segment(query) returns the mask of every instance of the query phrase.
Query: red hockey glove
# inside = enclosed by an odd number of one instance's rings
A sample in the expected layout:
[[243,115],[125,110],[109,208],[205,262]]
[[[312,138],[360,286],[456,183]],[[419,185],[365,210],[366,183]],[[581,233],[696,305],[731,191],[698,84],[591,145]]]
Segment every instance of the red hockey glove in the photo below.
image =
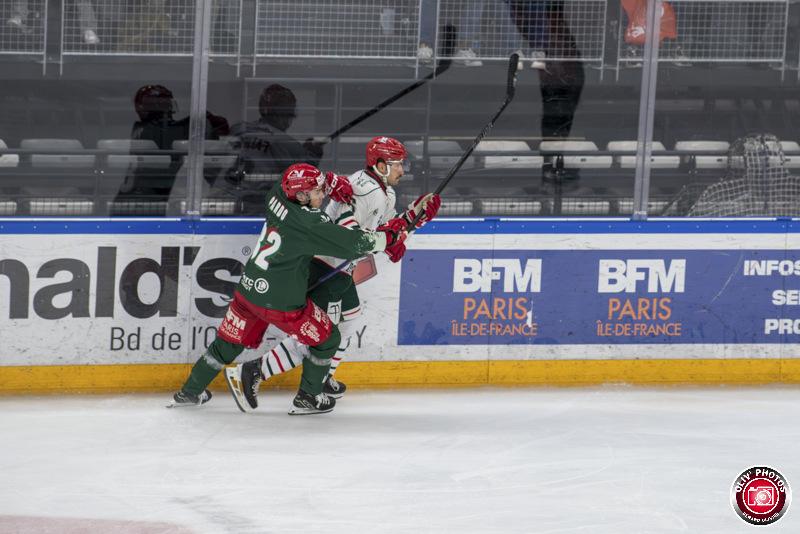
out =
[[334,201],[347,204],[351,203],[353,196],[353,189],[346,176],[336,174],[329,171],[325,173],[326,192],[330,197]]
[[386,234],[387,245],[385,251],[391,261],[395,263],[401,260],[406,250],[404,242],[408,236],[407,231],[407,223],[404,218],[399,217],[390,220],[385,224],[378,227],[376,231],[382,232]]
[[395,263],[399,262],[402,258],[406,251],[406,247],[404,242],[399,242],[387,248],[386,247],[385,251],[391,262]]
[[441,199],[438,194],[429,193],[429,194],[420,196],[418,199],[410,204],[408,210],[404,212],[403,217],[409,225],[414,221],[418,213],[422,212],[422,215],[416,223],[415,227],[419,228],[434,218],[438,212],[441,204]]

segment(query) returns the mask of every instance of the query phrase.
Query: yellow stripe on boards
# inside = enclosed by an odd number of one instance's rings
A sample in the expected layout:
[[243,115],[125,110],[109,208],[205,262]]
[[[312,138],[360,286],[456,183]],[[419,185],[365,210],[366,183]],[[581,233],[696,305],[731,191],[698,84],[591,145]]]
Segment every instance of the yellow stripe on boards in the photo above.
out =
[[[380,388],[423,387],[467,387],[487,385],[504,386],[577,386],[613,383],[656,385],[661,384],[737,384],[800,383],[800,359],[649,359],[645,360],[558,360],[530,361],[508,360],[478,361],[446,361],[344,362],[336,376],[350,387]],[[80,393],[169,392],[178,389],[188,375],[191,364],[143,364],[137,365],[44,366],[31,367],[19,366],[0,367],[0,394],[75,392]],[[271,379],[265,386],[294,389],[299,381],[299,368]],[[226,390],[223,377],[219,376],[211,385],[214,390]]]

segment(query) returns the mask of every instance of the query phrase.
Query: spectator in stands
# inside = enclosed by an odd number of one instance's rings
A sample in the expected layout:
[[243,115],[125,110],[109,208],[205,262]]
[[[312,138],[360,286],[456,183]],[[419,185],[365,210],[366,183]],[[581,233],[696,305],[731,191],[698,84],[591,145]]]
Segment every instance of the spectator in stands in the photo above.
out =
[[237,167],[231,175],[233,181],[237,182],[241,190],[239,195],[242,199],[246,213],[260,214],[263,210],[264,195],[286,168],[295,163],[307,163],[317,166],[323,155],[323,144],[309,139],[302,143],[286,133],[296,118],[296,97],[290,89],[278,84],[272,84],[263,90],[259,99],[259,111],[260,117],[257,121],[241,123],[233,126],[230,133],[237,138],[232,145],[239,150],[239,159]]
[[[564,12],[564,0],[550,1],[544,2],[540,0],[511,0],[510,4],[512,17],[532,49],[543,48],[544,52],[540,59],[557,56],[564,59],[550,62],[539,73],[542,104],[541,135],[543,139],[566,138],[570,136],[574,118],[580,99],[585,79],[581,53],[572,34]],[[565,178],[578,178],[577,171],[567,173],[560,169],[553,169],[546,163],[542,173],[545,180]]]
[[[151,140],[162,150],[172,150],[174,141],[185,140],[189,138],[190,117],[176,120],[174,116],[177,112],[177,103],[171,90],[162,85],[145,85],[138,90],[134,98],[134,106],[139,119],[132,127],[131,140]],[[183,156],[174,153],[169,170],[156,172],[134,169],[128,173],[116,197],[115,201],[132,200],[147,200],[164,201],[168,200],[175,182],[176,175],[183,162]],[[229,133],[229,127],[226,119],[206,112],[206,139],[216,139]]]
[[524,45],[521,35],[512,22],[508,4],[502,0],[469,0],[458,4],[461,10],[457,29],[458,33],[457,50],[455,56],[456,60],[466,66],[473,67],[481,66],[483,62],[478,59],[481,47],[481,27],[485,10],[491,6],[497,28],[497,34],[501,36],[500,48],[489,53],[496,55],[507,56],[516,51],[522,58]]
[[[521,34],[527,41],[528,47],[531,51],[531,68],[542,70],[546,68],[545,60],[550,42],[550,33],[551,19],[550,6],[555,4],[554,9],[558,9],[557,2],[538,0],[508,0],[510,15],[512,20]],[[563,9],[563,2],[561,8]]]
[[[94,45],[99,44],[100,40],[97,34],[97,22],[94,9],[91,0],[75,0],[75,4],[78,12],[78,18],[82,39],[85,44]],[[7,21],[8,25],[19,30],[24,33],[28,33],[30,31],[27,24],[27,20],[30,13],[29,6],[29,0],[14,0],[12,8],[12,15]]]
[[[558,55],[565,59],[553,62],[540,72],[540,89],[543,106],[541,132],[542,138],[560,138],[569,137],[575,112],[581,95],[585,80],[581,53],[572,34],[564,13],[564,0],[543,2],[539,0],[511,0],[511,12],[514,20],[532,48],[543,47],[547,56],[554,56],[553,51],[558,51]],[[540,19],[544,14],[544,24],[532,22]],[[543,4],[547,5],[545,10]]]

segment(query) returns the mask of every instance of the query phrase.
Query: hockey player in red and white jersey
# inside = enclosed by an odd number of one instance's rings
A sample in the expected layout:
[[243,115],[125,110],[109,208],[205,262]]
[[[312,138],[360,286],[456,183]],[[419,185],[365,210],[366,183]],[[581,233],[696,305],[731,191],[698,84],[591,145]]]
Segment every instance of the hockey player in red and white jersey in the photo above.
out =
[[[326,208],[326,214],[336,223],[351,229],[373,230],[383,223],[397,216],[395,205],[396,195],[394,188],[404,175],[407,152],[401,141],[381,135],[369,141],[366,148],[366,167],[347,177],[353,189],[353,201],[349,204],[331,201]],[[352,262],[343,269],[317,286],[310,292],[309,297],[330,315],[333,323],[338,325],[344,345],[354,332],[356,319],[361,313],[360,300],[351,276],[356,262]],[[308,348],[293,338],[287,338],[262,356],[261,369],[265,379],[290,370],[299,365],[310,355]],[[409,225],[415,222],[415,227],[419,228],[435,217],[441,204],[440,195],[428,194],[419,197],[402,215]],[[323,392],[331,398],[341,398],[347,387],[333,377],[343,355],[341,347],[339,352],[333,356],[329,373],[323,385]],[[317,257],[312,261],[310,285],[323,278],[345,262],[341,259],[329,257]],[[397,262],[401,258],[390,255],[390,261]]]

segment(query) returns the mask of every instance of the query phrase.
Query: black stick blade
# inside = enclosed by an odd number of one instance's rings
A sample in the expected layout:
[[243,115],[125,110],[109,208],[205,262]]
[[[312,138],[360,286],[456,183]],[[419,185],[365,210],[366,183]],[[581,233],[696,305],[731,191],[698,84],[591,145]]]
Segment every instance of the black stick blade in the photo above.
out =
[[507,97],[513,96],[515,90],[517,71],[518,71],[519,57],[518,53],[512,53],[509,59],[508,71],[507,86]]

